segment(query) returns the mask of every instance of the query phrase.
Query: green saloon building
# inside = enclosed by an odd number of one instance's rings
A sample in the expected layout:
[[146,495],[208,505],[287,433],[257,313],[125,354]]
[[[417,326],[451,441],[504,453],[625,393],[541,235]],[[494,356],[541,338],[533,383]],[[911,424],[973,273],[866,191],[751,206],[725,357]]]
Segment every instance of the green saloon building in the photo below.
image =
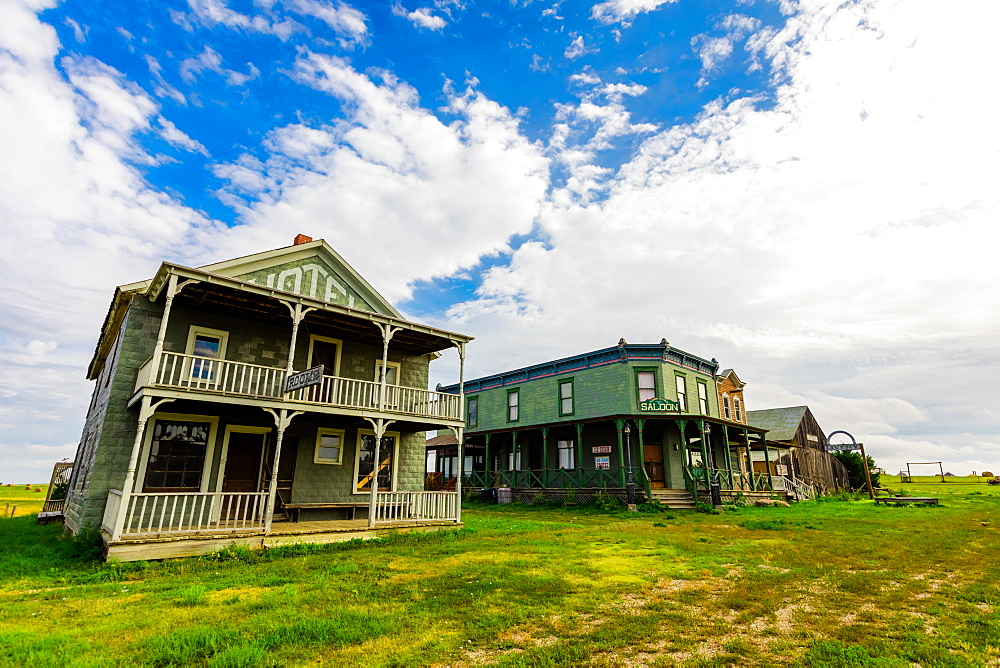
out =
[[[466,418],[462,480],[468,485],[486,488],[511,487],[514,498],[526,500],[543,492],[549,498],[588,497],[600,491],[625,498],[630,475],[640,494],[680,507],[711,500],[714,486],[722,499],[772,491],[770,473],[753,473],[753,450],[765,453],[764,430],[721,416],[717,383],[718,364],[672,347],[664,340],[657,344],[629,344],[622,340],[615,346],[464,382]],[[457,452],[442,445],[436,454],[437,469],[455,475]],[[438,388],[444,393],[458,393],[458,385]]]
[[464,427],[462,395],[428,391],[428,364],[445,350],[456,347],[462,365],[468,337],[407,321],[325,242],[299,235],[291,246],[196,268],[164,262],[151,279],[117,288],[88,375],[96,383],[74,466],[65,508],[66,527],[75,532],[87,526],[101,527],[109,558],[127,560],[198,554],[236,543],[257,547],[291,541],[325,542],[378,535],[387,531],[453,526],[460,521],[459,495],[455,491],[423,492],[425,430]]

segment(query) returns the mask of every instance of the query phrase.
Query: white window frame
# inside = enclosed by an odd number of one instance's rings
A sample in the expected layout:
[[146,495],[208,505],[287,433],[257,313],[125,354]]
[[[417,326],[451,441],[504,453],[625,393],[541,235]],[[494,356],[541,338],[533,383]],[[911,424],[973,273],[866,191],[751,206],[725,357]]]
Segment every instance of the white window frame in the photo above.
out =
[[[186,355],[208,360],[222,361],[226,360],[226,354],[229,332],[196,325],[190,326],[185,351]],[[215,338],[219,340],[219,349],[217,357],[211,357],[195,355],[194,351],[196,340],[199,335],[208,338]],[[185,374],[189,379],[200,381],[210,384],[214,382],[214,373],[211,372],[207,375],[203,375],[202,367],[198,364],[197,360],[189,359],[187,363],[187,370]]]
[[[144,442],[140,458],[140,465],[133,483],[133,493],[144,493],[146,471],[154,433],[155,422],[160,420],[183,421],[210,423],[209,432],[207,439],[204,468],[202,472],[199,492],[205,492],[209,491],[210,474],[214,456],[216,436],[218,429],[219,417],[202,415],[165,413],[155,413],[148,420],[144,434]],[[177,492],[182,495],[185,492]]]
[[698,392],[698,396],[700,412],[703,415],[709,415],[708,387],[706,383],[698,381],[696,383]]
[[[344,429],[324,428],[318,428],[314,448],[314,454],[313,461],[315,464],[332,465],[342,465],[343,461],[344,451],[346,447],[346,433]],[[340,440],[339,454],[336,459],[322,457],[320,454],[321,443],[324,436],[331,436],[333,435],[339,436]]]
[[732,420],[732,413],[730,401],[730,398],[728,394],[722,394],[723,402],[723,407],[725,419]]
[[[401,365],[399,362],[387,361],[386,366],[387,371],[386,375],[389,376],[389,370],[395,370],[396,383],[389,382],[387,377],[387,386],[400,386],[401,374]],[[375,362],[375,382],[380,384],[381,380],[382,359],[380,359]]]
[[686,377],[681,374],[675,374],[675,384],[680,410],[686,412],[688,409],[686,386]]
[[734,404],[736,421],[743,422],[743,416],[741,402],[738,397],[734,399]]
[[[354,460],[354,469],[352,481],[353,494],[360,495],[370,495],[371,489],[358,489],[358,475],[360,464],[360,456],[362,449],[362,438],[364,435],[375,436],[375,431],[370,429],[359,429],[356,436],[356,450]],[[395,441],[391,476],[392,486],[390,491],[395,492],[398,480],[397,473],[400,450],[400,433],[395,431],[386,431],[383,435],[384,438],[392,437]],[[377,486],[377,474],[372,482]]]

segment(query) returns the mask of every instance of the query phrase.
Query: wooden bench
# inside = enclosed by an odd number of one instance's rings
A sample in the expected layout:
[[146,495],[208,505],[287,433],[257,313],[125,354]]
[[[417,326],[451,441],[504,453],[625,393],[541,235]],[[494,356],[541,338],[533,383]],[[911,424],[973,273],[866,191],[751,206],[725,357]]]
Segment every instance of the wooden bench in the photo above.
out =
[[939,505],[939,499],[928,497],[913,497],[892,496],[888,497],[875,499],[875,504],[879,505],[883,504],[896,506],[913,504],[935,506]]
[[356,508],[369,508],[369,503],[343,502],[307,502],[305,503],[286,503],[282,504],[284,509],[290,511],[290,518],[292,522],[299,522],[299,511],[302,509],[330,509],[345,508],[349,510],[348,520],[355,520]]

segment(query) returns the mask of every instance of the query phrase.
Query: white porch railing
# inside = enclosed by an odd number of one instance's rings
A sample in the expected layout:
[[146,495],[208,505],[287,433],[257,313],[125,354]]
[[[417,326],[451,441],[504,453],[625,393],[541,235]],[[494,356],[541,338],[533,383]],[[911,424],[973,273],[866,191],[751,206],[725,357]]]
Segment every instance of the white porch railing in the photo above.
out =
[[[181,534],[199,532],[228,531],[260,531],[264,529],[265,511],[267,492],[206,492],[202,493],[140,493],[129,496],[121,537],[145,534]],[[113,526],[115,516],[121,509],[117,503],[112,515],[112,499],[115,493],[120,503],[120,492],[113,491],[106,509],[104,524]]]
[[[204,391],[251,397],[264,397],[288,401],[366,410],[379,410],[379,383],[324,375],[322,384],[283,394],[286,374],[284,369],[225,360],[217,360],[190,355],[163,352],[157,371],[152,369],[152,360],[148,360],[139,370],[135,390],[148,386],[157,386]],[[387,389],[384,410],[395,413],[403,413],[423,417],[461,419],[461,403],[458,395],[437,392],[421,389],[390,385]]]
[[102,529],[110,534],[114,533],[115,522],[119,512],[122,495],[121,490],[110,490],[102,521]]
[[457,492],[429,491],[416,491],[414,492],[378,492],[376,497],[375,524],[395,523],[412,521],[416,522],[430,520],[445,520],[458,521],[458,496]]

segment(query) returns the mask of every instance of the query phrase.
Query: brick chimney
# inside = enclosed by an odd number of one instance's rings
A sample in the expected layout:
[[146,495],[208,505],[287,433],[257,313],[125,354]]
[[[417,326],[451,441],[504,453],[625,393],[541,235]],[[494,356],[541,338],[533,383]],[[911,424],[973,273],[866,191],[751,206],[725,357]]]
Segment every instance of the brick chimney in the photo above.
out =
[[298,245],[308,243],[313,241],[312,237],[301,234],[298,234],[294,239],[293,245]]

